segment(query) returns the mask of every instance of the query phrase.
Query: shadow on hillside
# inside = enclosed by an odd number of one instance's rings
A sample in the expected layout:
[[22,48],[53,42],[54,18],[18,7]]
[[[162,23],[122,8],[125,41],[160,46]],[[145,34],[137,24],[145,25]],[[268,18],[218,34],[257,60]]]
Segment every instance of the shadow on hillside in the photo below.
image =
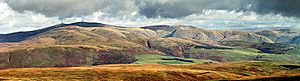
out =
[[[290,69],[296,69],[300,68],[300,66],[296,65],[280,65],[283,67]],[[299,78],[299,80],[300,80],[300,79]]]
[[[297,81],[300,80],[300,76],[291,76],[291,77],[271,77],[271,78],[259,78],[259,79],[248,80],[248,81]],[[246,81],[247,81],[247,80]]]

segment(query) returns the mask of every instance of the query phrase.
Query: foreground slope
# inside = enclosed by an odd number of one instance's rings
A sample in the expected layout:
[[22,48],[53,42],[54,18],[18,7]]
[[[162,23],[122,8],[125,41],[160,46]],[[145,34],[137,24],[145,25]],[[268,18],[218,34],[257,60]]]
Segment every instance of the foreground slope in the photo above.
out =
[[155,64],[147,65],[135,65],[137,64],[131,65],[105,65],[90,67],[81,67],[59,68],[26,68],[12,69],[0,70],[0,80],[67,80],[65,81],[74,80],[109,80],[117,81],[115,80],[133,81],[131,80],[140,81],[146,81],[153,80],[158,81],[181,80],[191,81],[195,80],[199,81],[206,80],[266,80],[264,79],[271,80],[293,80],[300,79],[299,69],[300,67],[299,65],[283,65],[275,63],[263,62],[236,62],[234,63],[224,63],[197,65],[194,64],[190,65],[159,65]]

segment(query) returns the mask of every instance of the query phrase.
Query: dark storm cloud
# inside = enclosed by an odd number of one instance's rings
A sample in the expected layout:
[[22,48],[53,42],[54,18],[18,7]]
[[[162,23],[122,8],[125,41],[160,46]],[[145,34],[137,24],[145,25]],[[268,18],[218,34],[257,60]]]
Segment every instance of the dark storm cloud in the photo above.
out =
[[256,0],[260,2],[257,3],[257,8],[255,10],[256,12],[264,14],[268,13],[272,13],[281,14],[285,16],[295,16],[300,17],[300,0]]
[[83,0],[26,0],[9,0],[8,5],[13,9],[19,12],[23,12],[27,10],[43,14],[50,17],[57,16],[64,17],[77,16],[88,15],[100,10],[112,15],[116,16],[121,15],[128,15],[128,13],[135,11],[139,12],[139,14],[143,15],[149,18],[161,17],[168,18],[178,18],[187,16],[193,14],[201,13],[204,10],[212,9],[225,10],[248,11],[254,11],[261,14],[265,14],[272,13],[281,14],[287,16],[295,16],[299,17],[300,7],[300,0]]
[[211,9],[226,10],[247,11],[254,11],[261,14],[268,14],[270,13],[281,14],[285,16],[295,16],[300,17],[300,0],[172,0],[174,1],[170,1],[167,3],[154,3],[156,4],[151,3],[144,6],[140,6],[141,9],[140,12],[148,17],[156,17],[158,16],[172,18],[182,17],[197,13],[201,13],[204,10]]
[[175,18],[182,17],[197,13],[201,13],[204,10],[210,9],[229,10],[236,10],[238,9],[247,7],[252,1],[250,0],[169,0],[169,1],[165,3],[161,3],[157,2],[158,3],[148,2],[144,0],[143,2],[140,1],[136,2],[140,4],[144,3],[146,5],[139,6],[140,10],[140,12],[148,17],[156,17],[158,16],[170,18]]
[[19,11],[17,12],[32,11],[38,13],[40,13],[50,17],[57,16],[67,17],[76,16],[80,16],[89,15],[93,13],[94,12],[101,10],[108,13],[118,13],[123,10],[129,9],[131,8],[130,4],[131,5],[129,0],[11,0],[7,1],[8,5],[14,10]]

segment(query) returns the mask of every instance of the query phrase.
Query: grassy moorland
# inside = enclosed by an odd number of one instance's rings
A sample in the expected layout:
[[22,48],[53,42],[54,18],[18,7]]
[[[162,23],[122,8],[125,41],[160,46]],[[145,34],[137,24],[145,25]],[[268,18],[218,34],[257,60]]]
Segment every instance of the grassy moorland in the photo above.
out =
[[265,80],[263,79],[273,80],[299,79],[300,75],[300,65],[282,65],[281,63],[261,62],[233,62],[231,63],[223,63],[201,64],[168,65],[152,64],[143,65],[137,64],[125,64],[109,65],[105,65],[89,67],[80,67],[58,68],[26,68],[10,69],[0,70],[0,79],[3,80],[61,80],[65,81],[76,80],[103,80],[114,81],[118,80],[131,81],[133,80],[138,81],[144,81],[153,80],[157,81],[176,80],[190,80],[188,81],[195,80],[228,80]]

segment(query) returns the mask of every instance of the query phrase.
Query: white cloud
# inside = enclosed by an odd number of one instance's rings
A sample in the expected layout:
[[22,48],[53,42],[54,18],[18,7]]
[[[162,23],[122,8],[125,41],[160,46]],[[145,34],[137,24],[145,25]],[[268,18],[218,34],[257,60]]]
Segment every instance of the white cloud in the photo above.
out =
[[27,31],[41,28],[47,26],[52,25],[50,24],[58,23],[58,20],[56,18],[52,18],[46,17],[45,16],[41,14],[37,14],[32,12],[27,11],[23,13],[20,13],[16,12],[9,8],[7,4],[5,3],[0,3],[0,11],[2,12],[0,16],[0,33],[8,33],[20,31]]
[[299,32],[300,32],[300,22],[296,24],[297,25],[292,26],[292,31]]
[[[79,22],[83,20],[87,22],[98,22],[106,24],[116,25],[121,26],[136,27],[152,25],[177,25],[181,24],[188,25],[192,25],[205,28],[218,29],[236,27],[244,28],[267,27],[290,27],[296,24],[296,19],[292,17],[285,17],[280,15],[270,14],[261,15],[254,12],[242,12],[223,10],[204,10],[200,13],[196,13],[182,18],[148,18],[144,15],[138,13],[138,9],[134,6],[124,6],[127,8],[123,10],[118,10],[115,14],[111,14],[111,12],[103,10],[99,10],[90,14],[81,17],[75,16],[66,18],[62,20],[65,23]],[[24,11],[23,13],[17,12],[11,9],[7,4],[0,1],[0,33],[10,33],[20,31],[27,31],[34,30],[58,24],[61,22],[59,18],[54,16],[52,17],[46,16],[43,14],[37,13],[30,11]],[[133,3],[130,2],[130,0],[123,0],[127,3],[132,5]],[[107,9],[116,8],[114,7],[107,7]],[[166,3],[169,0],[165,0]],[[129,8],[131,10],[125,10]]]

